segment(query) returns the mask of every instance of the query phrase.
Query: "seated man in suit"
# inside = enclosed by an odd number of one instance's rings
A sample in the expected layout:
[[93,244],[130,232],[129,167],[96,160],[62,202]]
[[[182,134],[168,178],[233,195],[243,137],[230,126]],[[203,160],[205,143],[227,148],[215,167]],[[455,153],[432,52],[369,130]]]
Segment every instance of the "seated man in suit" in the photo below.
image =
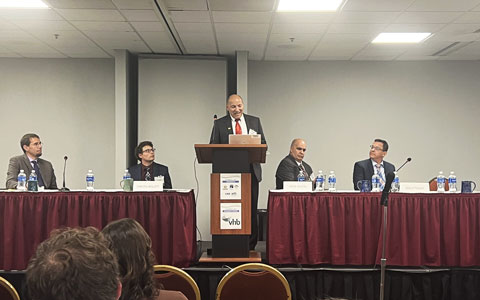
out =
[[143,141],[136,147],[135,151],[137,159],[140,161],[140,164],[133,166],[128,169],[131,175],[133,180],[138,181],[153,181],[155,177],[164,176],[164,188],[168,189],[172,189],[172,185],[171,180],[167,166],[160,164],[154,162],[155,158],[155,150],[151,141]]
[[303,161],[307,146],[305,140],[297,138],[292,141],[290,149],[290,153],[281,161],[277,169],[276,174],[276,189],[283,189],[283,181],[296,181],[300,170],[303,170],[306,180],[310,180],[313,173],[312,168],[304,161]]
[[369,159],[364,160],[356,162],[354,166],[353,177],[353,181],[354,189],[358,191],[357,182],[361,180],[371,180],[374,174],[378,174],[380,177],[380,188],[382,191],[385,184],[386,173],[387,174],[395,171],[395,166],[383,160],[386,155],[389,147],[387,141],[380,139],[375,139],[373,144],[370,146]]
[[116,256],[108,247],[108,243],[102,234],[94,227],[86,228],[66,228],[54,230],[49,238],[41,243],[37,248],[35,253],[30,260],[26,272],[26,280],[29,299],[42,300],[118,300],[121,294],[122,286],[119,280],[119,271]]
[[15,189],[17,185],[17,177],[21,169],[26,173],[27,178],[34,169],[38,179],[38,186],[47,189],[57,189],[57,185],[53,167],[49,161],[39,158],[42,154],[42,143],[40,140],[39,136],[33,133],[28,133],[23,136],[20,141],[21,148],[24,154],[10,158],[7,174],[6,187],[8,189]]

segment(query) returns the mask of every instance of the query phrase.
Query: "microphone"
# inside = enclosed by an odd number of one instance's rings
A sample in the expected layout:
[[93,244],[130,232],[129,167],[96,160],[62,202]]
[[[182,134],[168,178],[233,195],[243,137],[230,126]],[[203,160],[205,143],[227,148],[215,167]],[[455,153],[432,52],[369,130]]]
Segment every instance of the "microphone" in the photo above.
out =
[[64,157],[64,161],[63,176],[63,187],[59,190],[63,192],[70,191],[66,186],[65,180],[66,176],[65,175],[67,159],[68,159],[68,156],[65,155]]
[[214,114],[213,119],[214,123],[213,121],[213,126],[210,140],[210,144],[214,144],[216,136],[215,125],[215,121],[217,120],[217,116],[218,115]]
[[407,160],[395,171],[397,172],[404,167],[407,163],[411,161],[413,159],[411,157],[407,158]]
[[388,206],[388,196],[390,192],[391,186],[395,176],[393,172],[391,172],[386,175],[386,182],[384,188],[382,192],[381,200],[380,204],[384,206]]
[[217,115],[215,113],[213,117],[215,122],[216,119],[217,121]]

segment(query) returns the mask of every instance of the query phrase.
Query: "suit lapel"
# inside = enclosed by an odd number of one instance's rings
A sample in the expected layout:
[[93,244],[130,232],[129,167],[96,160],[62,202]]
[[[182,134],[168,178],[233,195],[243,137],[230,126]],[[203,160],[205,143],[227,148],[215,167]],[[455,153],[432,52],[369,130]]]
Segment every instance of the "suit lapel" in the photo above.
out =
[[230,115],[228,114],[225,119],[224,126],[225,130],[226,128],[227,134],[227,140],[228,138],[228,134],[233,134],[233,131],[231,119]]
[[250,120],[248,115],[244,114],[243,113],[247,129],[247,133],[246,133],[247,135],[250,131],[250,123],[249,125],[250,121],[249,123]]
[[30,161],[27,155],[25,153],[23,156],[24,165],[28,168],[25,170],[24,170],[27,176],[27,179],[28,177],[32,171],[33,169],[31,165]]

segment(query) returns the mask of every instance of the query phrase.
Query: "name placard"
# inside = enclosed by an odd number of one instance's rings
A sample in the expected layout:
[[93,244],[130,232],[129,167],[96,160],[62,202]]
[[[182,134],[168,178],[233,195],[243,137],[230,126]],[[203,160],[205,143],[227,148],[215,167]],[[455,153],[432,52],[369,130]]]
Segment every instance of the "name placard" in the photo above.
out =
[[408,182],[401,182],[400,185],[400,191],[398,192],[407,193],[428,193],[430,192],[428,183]]
[[163,191],[163,181],[134,181],[133,186],[133,190],[134,192],[141,191]]
[[310,181],[284,181],[283,184],[283,190],[289,192],[312,192],[312,182]]

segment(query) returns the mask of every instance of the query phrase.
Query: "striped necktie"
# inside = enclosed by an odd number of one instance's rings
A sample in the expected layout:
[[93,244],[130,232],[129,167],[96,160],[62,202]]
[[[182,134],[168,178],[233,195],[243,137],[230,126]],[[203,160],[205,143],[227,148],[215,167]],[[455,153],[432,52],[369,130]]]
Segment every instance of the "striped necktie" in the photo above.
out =
[[377,174],[380,178],[380,190],[383,191],[385,183],[385,179],[383,173],[382,174],[381,169],[382,165],[380,164],[376,164]]

